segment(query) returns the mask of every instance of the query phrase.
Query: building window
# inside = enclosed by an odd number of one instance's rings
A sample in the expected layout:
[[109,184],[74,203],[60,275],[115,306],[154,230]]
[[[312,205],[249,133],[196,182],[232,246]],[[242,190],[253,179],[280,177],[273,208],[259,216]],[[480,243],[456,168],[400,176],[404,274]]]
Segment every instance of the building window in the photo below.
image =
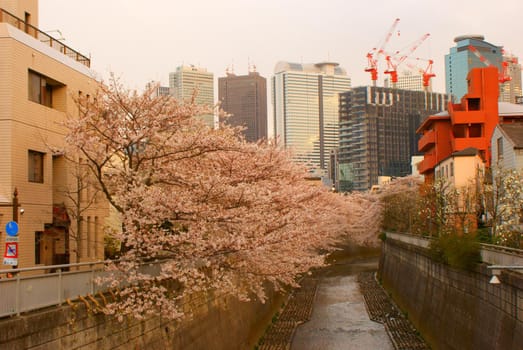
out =
[[[479,111],[480,109],[480,98],[469,98],[467,99],[468,105],[468,110],[471,111]],[[469,84],[470,86],[470,81]]]
[[77,258],[79,259],[83,256],[82,252],[83,246],[83,242],[82,242],[84,235],[83,228],[84,230],[84,221],[83,216],[80,216],[78,221],[77,224],[78,224],[77,231]]
[[29,70],[28,75],[28,96],[29,100],[51,108],[53,107],[53,95],[60,87],[66,86],[52,79],[40,74],[33,71]]
[[43,183],[44,181],[44,153],[36,151],[28,150],[28,182]]
[[450,164],[450,177],[453,177],[454,175],[454,166],[452,161]]
[[35,265],[40,264],[41,264],[41,244],[43,233],[42,231],[38,231],[36,232],[35,233],[35,245],[34,243],[35,251],[34,250],[35,257]]
[[499,137],[497,140],[497,155],[498,159],[502,159],[503,157],[503,141],[502,137]]
[[96,258],[100,255],[103,253],[100,250],[99,237],[100,239],[99,226],[99,221],[98,216],[95,216],[94,221],[94,249],[95,247],[94,257]]
[[39,74],[29,70],[29,83],[28,90],[29,100],[44,105],[48,107],[52,107],[52,86],[48,84],[46,78]]
[[92,233],[91,229],[92,223],[91,218],[89,215],[87,218],[87,225],[86,244],[86,257],[91,257],[92,243]]

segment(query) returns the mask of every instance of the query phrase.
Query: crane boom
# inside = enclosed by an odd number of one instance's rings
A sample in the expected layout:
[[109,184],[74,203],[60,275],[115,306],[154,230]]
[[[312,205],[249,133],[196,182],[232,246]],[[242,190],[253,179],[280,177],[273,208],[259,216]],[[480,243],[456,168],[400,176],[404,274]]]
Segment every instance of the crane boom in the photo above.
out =
[[366,56],[368,61],[368,64],[364,71],[371,73],[371,79],[373,82],[374,87],[378,78],[378,65],[379,55],[384,54],[384,50],[386,46],[390,40],[394,31],[400,20],[399,18],[396,18],[387,33],[381,44],[369,51]]
[[398,80],[397,67],[405,61],[409,56],[411,54],[431,35],[427,33],[418,39],[408,46],[408,50],[400,51],[393,55],[386,55],[387,66],[387,70],[383,73],[390,75],[394,87]]
[[489,61],[485,56],[481,54],[477,48],[472,45],[469,45],[468,48],[484,65],[498,68],[499,75],[498,77],[498,81],[502,84],[512,79],[508,74],[508,69],[509,63],[505,61],[501,62],[501,70],[496,66]]

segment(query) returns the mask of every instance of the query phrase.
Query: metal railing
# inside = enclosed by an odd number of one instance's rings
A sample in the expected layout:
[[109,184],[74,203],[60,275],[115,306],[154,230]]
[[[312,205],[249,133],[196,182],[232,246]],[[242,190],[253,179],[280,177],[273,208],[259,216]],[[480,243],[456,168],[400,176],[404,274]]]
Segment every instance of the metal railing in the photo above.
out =
[[[51,306],[60,306],[68,300],[74,300],[80,297],[108,291],[108,286],[96,282],[97,278],[107,276],[109,272],[104,271],[104,261],[91,262],[62,265],[52,265],[15,269],[0,270],[0,318]],[[160,261],[156,261],[140,265],[140,272],[158,276],[160,269]],[[125,286],[126,280],[120,281],[120,286]]]
[[45,44],[67,56],[88,67],[90,67],[90,59],[64,44],[60,41],[45,33],[21,19],[1,8],[0,9],[0,22],[7,23],[23,31]]

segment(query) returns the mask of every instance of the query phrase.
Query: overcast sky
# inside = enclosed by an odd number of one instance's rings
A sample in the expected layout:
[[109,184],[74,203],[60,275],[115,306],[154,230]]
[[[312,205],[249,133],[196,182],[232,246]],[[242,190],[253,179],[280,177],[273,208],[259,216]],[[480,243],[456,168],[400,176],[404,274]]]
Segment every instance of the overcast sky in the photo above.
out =
[[[454,44],[454,37],[466,34],[482,34],[488,42],[499,45],[523,59],[523,0],[492,1],[482,0],[359,0],[323,0],[319,1],[297,0],[102,0],[79,1],[75,0],[40,0],[40,28],[45,31],[60,30],[68,46],[92,58],[92,68],[105,78],[113,71],[130,87],[140,89],[152,79],[168,86],[168,74],[181,64],[194,64],[208,69],[217,77],[224,76],[226,67],[233,65],[236,74],[246,74],[249,61],[256,66],[260,74],[268,78],[272,75],[275,64],[281,60],[295,62],[312,63],[328,60],[337,62],[346,69],[352,80],[352,86],[370,85],[370,75],[364,71],[367,52],[382,41],[395,18],[401,19],[387,50],[403,49],[427,32],[431,35],[411,56],[434,59],[434,91],[444,92],[444,56]],[[51,32],[51,36],[58,36],[57,32]]]

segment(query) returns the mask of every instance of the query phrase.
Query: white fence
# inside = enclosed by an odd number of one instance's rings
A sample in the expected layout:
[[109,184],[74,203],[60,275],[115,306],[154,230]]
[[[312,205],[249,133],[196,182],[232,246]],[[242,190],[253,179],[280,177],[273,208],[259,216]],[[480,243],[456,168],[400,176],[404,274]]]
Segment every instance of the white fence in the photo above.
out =
[[[103,271],[104,261],[83,263],[14,269],[0,270],[0,317],[12,315],[20,315],[20,313],[51,306],[63,305],[68,299],[73,300],[79,297],[106,291],[105,286],[95,283],[96,277],[102,277],[108,273]],[[159,273],[160,267],[159,261],[142,265],[141,272],[154,275]],[[45,271],[55,271],[49,274]],[[13,277],[7,277],[9,273]],[[123,280],[122,286],[126,284]]]

